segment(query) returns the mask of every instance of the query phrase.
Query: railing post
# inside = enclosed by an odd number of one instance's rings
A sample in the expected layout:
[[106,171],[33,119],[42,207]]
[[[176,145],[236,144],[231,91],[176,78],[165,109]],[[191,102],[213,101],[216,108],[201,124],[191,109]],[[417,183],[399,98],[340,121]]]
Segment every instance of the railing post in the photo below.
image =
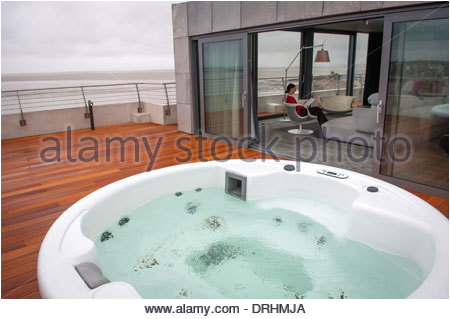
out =
[[19,121],[20,126],[26,126],[26,120],[24,119],[23,112],[20,99],[19,92],[20,91],[16,91],[16,93],[19,105],[20,112],[21,118]]
[[165,94],[168,107],[170,104],[168,94],[167,87],[167,83],[163,83],[165,92]]
[[90,116],[88,108],[88,106],[85,96],[84,90],[82,86],[80,86],[84,101],[85,105],[85,111],[84,116],[85,118],[89,118]]
[[94,104],[93,103],[90,99],[88,102],[89,106],[89,114],[91,130],[95,130],[94,118],[93,109]]
[[138,113],[142,113],[143,111],[143,109],[141,105],[141,101],[139,92],[138,85],[139,84],[135,83],[137,93],[138,101]]
[[338,85],[337,94],[335,95],[339,96],[340,94],[340,80],[342,76],[339,74],[338,73],[336,77],[337,79],[337,87]]

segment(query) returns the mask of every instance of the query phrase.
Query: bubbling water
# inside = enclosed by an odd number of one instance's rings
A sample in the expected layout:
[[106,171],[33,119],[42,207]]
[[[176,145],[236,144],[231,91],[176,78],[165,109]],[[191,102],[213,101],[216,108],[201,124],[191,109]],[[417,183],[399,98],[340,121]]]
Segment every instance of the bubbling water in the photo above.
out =
[[119,218],[99,235],[96,244],[103,273],[111,281],[121,281],[130,283],[143,298],[405,298],[421,285],[423,280],[420,268],[409,259],[379,251],[364,244],[344,237],[349,213],[337,205],[320,198],[301,192],[260,200],[242,201],[226,194],[219,188],[198,188],[191,191],[174,193],[157,198]]

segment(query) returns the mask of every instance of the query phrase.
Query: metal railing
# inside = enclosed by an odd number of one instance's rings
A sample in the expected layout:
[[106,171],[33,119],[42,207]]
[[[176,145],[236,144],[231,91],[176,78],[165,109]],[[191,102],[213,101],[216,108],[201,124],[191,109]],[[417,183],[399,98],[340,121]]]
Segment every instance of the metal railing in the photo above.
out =
[[167,105],[176,104],[176,89],[175,82],[157,83],[136,82],[133,83],[104,84],[60,87],[16,90],[1,91],[1,106],[2,114],[20,114],[21,118],[20,125],[26,125],[23,113],[30,112],[81,107],[85,107],[85,118],[89,117],[87,101],[91,100],[97,105],[101,105],[125,103],[138,102],[138,107],[137,111],[141,113],[143,111],[142,102],[149,102],[162,105]]
[[[346,83],[347,79],[346,75],[329,74],[331,75],[321,75],[313,77],[313,86],[312,93],[319,93],[332,92],[336,95],[341,95],[346,93]],[[293,76],[286,78],[282,76],[277,77],[262,77],[258,78],[258,96],[268,96],[277,94],[282,95],[288,83],[292,83],[298,86],[299,84],[299,76]],[[358,95],[362,95],[362,88],[364,88],[364,74],[355,74],[354,88],[354,93],[358,92]]]

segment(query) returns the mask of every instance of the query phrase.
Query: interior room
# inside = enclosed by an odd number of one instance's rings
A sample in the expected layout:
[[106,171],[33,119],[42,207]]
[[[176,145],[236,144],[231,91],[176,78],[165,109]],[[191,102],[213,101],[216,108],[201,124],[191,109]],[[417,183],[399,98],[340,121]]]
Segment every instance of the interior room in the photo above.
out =
[[[375,120],[371,126],[363,123],[367,132],[357,132],[352,126],[354,109],[365,107],[370,114],[369,96],[378,91],[380,73],[381,51],[383,32],[383,18],[362,20],[278,31],[258,33],[258,120],[261,136],[269,142],[277,137],[277,142],[272,148],[278,155],[292,158],[296,157],[295,138],[307,136],[316,140],[318,149],[324,156],[314,156],[324,162],[334,161],[334,156],[323,157],[328,153],[334,155],[337,148],[343,147],[333,140],[352,143],[352,151],[357,157],[367,153],[367,159],[357,163],[349,160],[344,152],[342,152],[342,161],[333,165],[356,170],[370,175],[372,152],[372,137],[371,130],[375,130]],[[295,97],[299,104],[304,104],[313,97],[312,107],[320,107],[328,121],[321,127],[313,120],[302,122],[302,130],[310,131],[305,134],[292,133],[299,125],[291,120],[285,110],[286,86],[291,83],[296,86]],[[301,151],[302,157],[308,158],[313,150],[306,145]],[[376,114],[362,115],[360,122],[367,122],[366,118]],[[328,55],[325,60],[320,57],[321,51],[325,51]],[[324,153],[323,140],[330,137]],[[361,136],[368,142],[364,144],[357,136]],[[261,143],[252,146],[261,148]]]
[[[373,169],[374,138],[379,120],[377,116],[378,92],[383,89],[379,83],[386,84],[386,118],[383,129],[386,143],[379,145],[381,156],[380,172],[385,175],[448,189],[448,177],[437,180],[436,176],[448,176],[448,74],[448,49],[448,19],[438,19],[413,23],[402,22],[393,24],[391,44],[383,43],[384,18],[350,21],[310,27],[258,33],[258,53],[257,110],[260,142],[251,146],[261,150],[275,140],[269,151],[287,158],[294,158],[299,155],[302,159],[357,171],[370,176]],[[289,114],[285,100],[287,95],[285,89],[290,82],[296,86],[295,98],[301,106],[313,97],[312,107],[320,108],[328,121],[320,126],[313,117],[298,120],[295,113]],[[305,137],[316,142],[315,148],[306,142],[301,145],[300,154],[296,154],[296,139]],[[382,51],[390,57],[387,70],[382,70]],[[322,62],[319,55],[323,49],[329,57]],[[400,142],[402,138],[406,140],[406,144]],[[393,138],[395,143],[387,145]],[[428,50],[431,46],[438,50]]]

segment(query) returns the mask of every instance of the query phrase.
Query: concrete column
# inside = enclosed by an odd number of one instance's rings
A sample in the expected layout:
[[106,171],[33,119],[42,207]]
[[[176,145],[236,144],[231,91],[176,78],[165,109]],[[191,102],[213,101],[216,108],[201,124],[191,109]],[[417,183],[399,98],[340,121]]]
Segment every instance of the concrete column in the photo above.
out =
[[346,13],[359,12],[361,8],[360,1],[324,1],[323,11],[322,15],[331,15],[342,14]]
[[178,126],[178,130],[189,133],[193,133],[194,129],[193,124],[192,96],[191,75],[191,52],[189,36],[189,32],[188,9],[189,3],[172,4],[172,15],[174,35],[174,55],[175,71],[176,93],[176,99],[177,103],[176,110]]
[[229,30],[238,29],[241,27],[241,3],[236,1],[213,1],[212,4],[212,26],[213,32]]
[[277,1],[241,1],[241,27],[248,27],[262,25],[270,24],[276,22],[277,12]]
[[176,85],[177,114],[178,128],[182,132],[192,133],[194,132],[193,121],[192,85],[191,84],[192,75],[191,68],[191,50],[189,37],[188,36],[174,39],[175,77]]
[[298,20],[321,16],[323,7],[323,1],[278,1],[277,4],[277,22],[284,22],[294,20]]
[[212,11],[212,6],[210,1],[197,1],[193,2],[187,2],[188,22],[188,28],[189,36],[211,33],[212,31],[212,16],[211,9]]

